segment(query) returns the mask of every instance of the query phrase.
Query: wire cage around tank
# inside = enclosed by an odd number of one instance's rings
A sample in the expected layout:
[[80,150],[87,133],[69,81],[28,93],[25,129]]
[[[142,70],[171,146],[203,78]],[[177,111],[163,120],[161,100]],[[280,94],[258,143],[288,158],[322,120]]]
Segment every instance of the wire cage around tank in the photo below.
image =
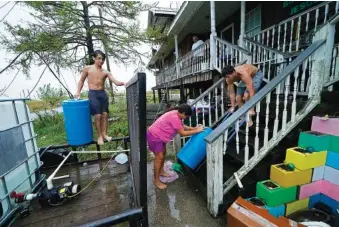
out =
[[33,127],[33,122],[28,108],[25,102],[28,99],[0,99],[0,173],[0,204],[1,208],[0,221],[0,226],[8,222],[20,207],[10,196],[11,192],[15,191],[26,192],[31,192],[41,183],[42,179],[39,170],[41,164]]

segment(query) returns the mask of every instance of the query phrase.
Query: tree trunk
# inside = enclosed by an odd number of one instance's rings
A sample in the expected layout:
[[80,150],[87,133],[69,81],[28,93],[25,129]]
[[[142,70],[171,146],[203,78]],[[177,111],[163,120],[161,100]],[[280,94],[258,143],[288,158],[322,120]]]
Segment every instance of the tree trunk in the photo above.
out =
[[88,9],[88,5],[86,1],[81,1],[81,2],[83,6],[84,19],[86,34],[86,45],[87,47],[89,60],[90,64],[92,64],[94,63],[92,58],[94,51],[93,41],[91,32],[90,27],[89,13]]

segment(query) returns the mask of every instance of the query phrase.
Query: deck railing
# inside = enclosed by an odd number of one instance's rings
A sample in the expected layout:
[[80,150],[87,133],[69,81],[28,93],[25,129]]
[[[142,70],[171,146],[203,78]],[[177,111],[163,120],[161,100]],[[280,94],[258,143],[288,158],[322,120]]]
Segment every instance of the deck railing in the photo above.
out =
[[327,23],[328,19],[338,13],[339,7],[339,1],[328,1],[315,6],[301,13],[268,28],[262,31],[258,34],[252,37],[251,38],[260,43],[271,47],[284,52],[293,52],[302,50],[309,46],[312,42],[313,33],[321,26]]
[[199,46],[182,57],[178,59],[177,64],[178,62],[179,72],[179,78],[182,78],[188,75],[199,73],[204,71],[208,71],[210,68],[210,41],[206,40],[203,44]]
[[[326,40],[318,40],[305,50],[278,75],[273,79],[253,97],[225,121],[220,124],[214,131],[205,138],[207,145],[207,180],[208,208],[215,217],[218,213],[218,209],[223,200],[223,195],[227,193],[235,184],[241,185],[240,180],[245,175],[283,138],[318,104],[320,92],[322,88],[320,75],[318,71],[320,66],[320,60],[319,56],[324,55],[324,50],[323,46]],[[236,128],[236,149],[238,154],[242,153],[244,165],[230,177],[224,179],[223,172],[223,157],[228,151],[227,143],[230,129]],[[298,81],[300,77],[300,73],[308,62],[317,59],[317,70],[312,69],[310,78],[315,78],[310,83],[312,93],[309,95],[309,99],[304,106],[297,106],[296,95],[298,91]],[[256,134],[254,140],[254,154],[250,158],[249,147],[249,128],[247,123],[245,127],[244,149],[240,150],[239,135],[239,122],[243,119],[249,119],[248,112],[255,107],[256,116],[254,125]],[[261,111],[265,111],[264,135],[259,136],[259,116]],[[273,133],[269,134],[269,126],[271,116],[274,116],[274,126]],[[283,102],[280,101],[280,87],[284,85]],[[276,91],[275,100],[271,100],[271,95],[274,90]],[[269,113],[274,104],[275,113]],[[261,110],[263,105],[266,106],[266,110]],[[294,87],[292,92],[290,92],[290,86]]]
[[175,63],[164,70],[157,73],[156,78],[156,84],[159,85],[165,84],[175,80],[176,78],[177,80],[176,69]]

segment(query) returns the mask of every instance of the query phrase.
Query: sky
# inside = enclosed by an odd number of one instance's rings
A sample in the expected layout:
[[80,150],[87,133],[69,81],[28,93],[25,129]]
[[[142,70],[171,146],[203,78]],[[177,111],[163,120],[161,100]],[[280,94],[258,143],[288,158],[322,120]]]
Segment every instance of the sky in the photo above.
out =
[[[24,90],[26,95],[34,86],[37,82],[44,68],[45,67],[32,66],[29,80],[21,71],[17,76],[11,85],[5,93],[5,96],[13,98],[23,97],[23,92]],[[110,61],[111,71],[112,73],[118,80],[127,82],[132,77],[136,67],[135,65],[129,66],[117,65]],[[28,21],[33,19],[28,13],[27,9],[17,4],[4,20],[13,24],[17,24],[23,21]],[[76,84],[80,77],[80,72],[74,72],[63,70],[61,73],[65,80],[67,86],[73,95],[75,94],[77,86]],[[40,86],[50,83],[55,87],[61,87],[57,80],[50,71],[46,70],[37,87],[32,93],[31,98],[36,98],[36,92]],[[0,90],[9,85],[16,73],[16,71],[6,72],[0,74]],[[0,65],[0,70],[4,68],[8,63],[12,59],[16,56],[6,52],[0,48],[0,54],[1,58]],[[0,21],[9,10],[10,10],[14,3],[15,2],[11,2],[2,8],[1,7],[7,2],[0,0]],[[151,71],[146,70],[145,72],[147,76],[147,90],[151,90],[152,87],[155,86],[155,77]],[[146,29],[147,25],[148,12],[142,12],[138,18],[143,29]],[[159,7],[170,7],[171,4],[173,9],[179,1],[160,1],[158,4]],[[150,53],[150,46],[146,45],[140,46],[140,51],[144,52],[146,51]],[[0,22],[0,34],[4,31],[4,26],[3,22]],[[119,91],[124,91],[124,87],[117,87]],[[85,85],[83,90],[87,90],[87,85]],[[149,4],[153,2],[153,1],[144,2]]]

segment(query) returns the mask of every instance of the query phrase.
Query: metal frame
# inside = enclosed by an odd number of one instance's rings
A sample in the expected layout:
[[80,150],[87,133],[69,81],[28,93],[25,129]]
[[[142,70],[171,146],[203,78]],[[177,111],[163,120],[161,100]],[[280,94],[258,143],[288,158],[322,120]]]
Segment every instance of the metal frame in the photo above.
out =
[[[139,184],[141,185],[147,182],[147,163],[146,130],[146,77],[145,73],[139,73],[133,78],[132,78],[127,88],[137,83],[139,88],[138,93],[139,104],[138,108],[139,112],[139,139],[140,165],[139,172],[134,174],[140,174],[140,180]],[[85,224],[82,226],[110,226],[128,221],[129,221],[131,226],[136,226],[137,222],[141,226],[148,226],[147,196],[147,187],[140,187],[140,204],[135,208],[130,209],[109,217]],[[10,192],[8,192],[4,179],[4,177],[24,163],[27,163],[30,158],[39,154],[42,156],[46,151],[55,149],[66,148],[71,148],[82,147],[94,144],[98,144],[94,141],[90,143],[82,146],[72,146],[67,144],[63,145],[48,146],[48,147],[40,149],[12,169],[1,176],[0,178],[4,183],[6,196],[0,200],[9,199]],[[35,186],[32,181],[32,191],[36,191],[38,187],[46,177],[40,175],[40,171],[41,165],[38,165],[38,168],[31,173],[29,175],[22,183],[17,186],[14,190],[26,181],[34,174],[38,174],[40,177],[36,179]],[[12,223],[15,221],[16,217],[11,220],[9,219],[21,208],[19,206],[9,211],[0,222],[0,226],[10,221]],[[111,142],[124,141],[124,148],[127,149],[127,142],[130,142],[130,137],[121,137],[117,138],[113,138]],[[30,99],[2,99],[0,102],[9,102],[22,101],[24,102]],[[98,153],[98,158],[92,161],[102,160],[101,153]],[[34,141],[35,136],[31,135],[33,131],[30,131],[30,137]],[[100,151],[100,146],[97,145],[97,151]],[[19,125],[30,123],[32,122],[29,121]],[[26,108],[26,115],[28,118],[28,113]],[[64,165],[73,164],[74,163],[68,163]],[[36,143],[33,141],[33,146]]]

